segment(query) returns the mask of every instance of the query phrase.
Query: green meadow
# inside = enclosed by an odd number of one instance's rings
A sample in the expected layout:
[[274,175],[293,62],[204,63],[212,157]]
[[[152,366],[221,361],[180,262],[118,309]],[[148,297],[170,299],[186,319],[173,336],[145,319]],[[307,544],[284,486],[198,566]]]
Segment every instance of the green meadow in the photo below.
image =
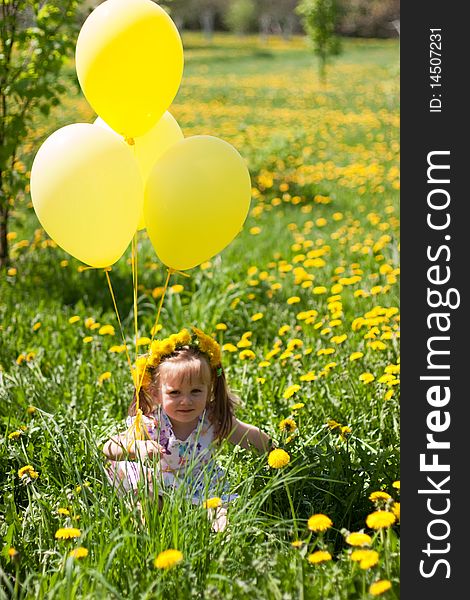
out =
[[[304,38],[288,40],[216,35],[210,45],[198,34],[184,34],[185,68],[180,90],[169,109],[186,135],[210,134],[232,143],[246,160],[253,184],[250,213],[240,234],[217,256],[189,271],[171,274],[167,293],[161,298],[168,269],[159,261],[144,229],[136,234],[137,284],[134,291],[130,247],[109,273],[121,325],[117,318],[104,271],[86,268],[51,241],[37,222],[28,189],[17,199],[10,225],[11,266],[0,274],[0,598],[50,599],[193,598],[210,599],[336,599],[399,598],[399,383],[400,373],[399,250],[399,80],[398,43],[393,40],[344,40],[344,53],[329,66],[326,83],[319,80],[315,58]],[[159,338],[193,325],[214,334],[223,347],[223,362],[231,389],[242,399],[236,416],[265,430],[291,458],[281,469],[269,466],[266,455],[223,444],[218,456],[238,497],[229,507],[229,524],[225,532],[213,533],[204,507],[191,505],[180,492],[166,493],[162,512],[141,492],[144,522],[131,499],[119,497],[106,481],[103,444],[112,434],[123,430],[134,387],[124,346],[128,348],[131,361],[146,351],[160,301]],[[50,133],[69,122],[92,122],[96,117],[78,87],[72,63],[64,72],[69,94],[47,119],[38,119],[18,168],[28,171],[37,149]],[[158,554],[167,549],[179,549],[184,559],[172,568],[160,569],[153,564]],[[326,515],[333,524],[319,532],[310,517]],[[78,538],[55,539],[57,529],[78,528]],[[363,547],[351,543],[349,534],[361,532],[371,538]],[[81,559],[69,554],[83,547]]]

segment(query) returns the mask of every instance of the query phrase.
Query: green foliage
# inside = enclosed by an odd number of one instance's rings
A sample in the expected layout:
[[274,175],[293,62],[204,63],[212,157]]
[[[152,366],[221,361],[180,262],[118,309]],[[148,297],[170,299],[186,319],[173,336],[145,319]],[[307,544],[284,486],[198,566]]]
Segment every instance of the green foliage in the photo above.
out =
[[225,22],[230,30],[236,33],[241,34],[245,33],[249,30],[251,25],[253,24],[256,10],[253,0],[233,0],[229,5],[226,13]]
[[6,240],[9,213],[17,197],[22,194],[27,183],[24,164],[19,160],[20,146],[26,137],[35,117],[39,113],[47,117],[52,107],[59,104],[61,95],[67,90],[59,76],[65,61],[75,47],[76,15],[79,0],[48,0],[44,2],[33,0],[1,0],[0,37],[0,266],[6,264],[8,257],[8,248]]
[[319,58],[319,66],[320,74],[322,79],[326,79],[326,68],[329,58],[339,54],[341,50],[340,40],[335,33],[339,16],[339,9],[337,0],[303,0],[298,4],[297,12],[301,15],[305,29],[313,44],[315,52]]

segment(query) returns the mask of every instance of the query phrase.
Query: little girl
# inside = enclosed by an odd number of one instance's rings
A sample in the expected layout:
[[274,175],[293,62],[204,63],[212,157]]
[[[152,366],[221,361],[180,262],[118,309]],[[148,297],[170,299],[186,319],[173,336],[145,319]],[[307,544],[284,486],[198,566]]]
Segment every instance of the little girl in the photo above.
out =
[[[217,495],[226,503],[238,496],[227,492],[229,484],[222,469],[216,465],[213,455],[216,445],[224,439],[248,449],[253,446],[261,452],[271,450],[271,439],[258,428],[238,420],[234,415],[234,407],[238,400],[228,389],[220,359],[220,348],[216,341],[194,327],[192,335],[185,329],[163,340],[152,342],[150,352],[137,360],[134,373],[139,401],[136,394],[129,408],[128,431],[112,438],[104,444],[103,452],[111,461],[107,471],[109,480],[122,492],[136,491],[139,482],[146,485],[153,498],[154,489],[186,487],[185,494],[195,504]],[[217,532],[226,526],[226,506],[217,509],[213,526]],[[147,459],[157,459],[152,468],[145,466]],[[159,493],[159,508],[163,505]]]

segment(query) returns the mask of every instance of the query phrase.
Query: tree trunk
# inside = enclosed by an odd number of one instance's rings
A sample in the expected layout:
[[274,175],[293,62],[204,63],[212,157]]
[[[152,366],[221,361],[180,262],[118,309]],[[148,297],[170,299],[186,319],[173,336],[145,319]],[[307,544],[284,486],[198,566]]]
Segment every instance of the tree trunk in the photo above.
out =
[[201,13],[200,20],[201,26],[203,30],[204,35],[208,41],[212,40],[214,28],[215,16],[214,12],[211,10],[206,10]]
[[266,42],[268,39],[270,31],[271,17],[270,15],[266,14],[262,14],[259,19],[260,37],[262,42]]

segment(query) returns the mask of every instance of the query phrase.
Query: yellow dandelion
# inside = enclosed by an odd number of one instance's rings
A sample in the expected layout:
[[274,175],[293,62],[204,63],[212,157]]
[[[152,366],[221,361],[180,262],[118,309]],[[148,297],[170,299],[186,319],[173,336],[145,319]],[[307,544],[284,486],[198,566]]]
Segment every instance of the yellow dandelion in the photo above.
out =
[[218,507],[222,505],[222,501],[220,497],[213,497],[203,502],[203,507],[207,509],[213,509]]
[[312,564],[317,564],[325,562],[332,560],[332,555],[327,551],[321,550],[317,550],[309,555],[308,557],[308,561]]
[[297,384],[293,384],[287,388],[286,389],[283,394],[283,399],[288,399],[294,395],[295,393],[301,389],[301,386]]
[[362,373],[359,377],[359,380],[365,384],[369,383],[373,381],[374,381],[375,377],[374,375],[368,372],[364,372],[366,373]]
[[295,548],[301,548],[303,546],[304,542],[305,541],[300,540],[296,540],[292,542],[291,541],[291,546]]
[[286,325],[281,326],[278,331],[278,335],[283,336],[281,335],[285,335],[290,329],[290,326],[286,324]]
[[378,596],[391,589],[392,585],[390,581],[388,580],[377,580],[370,585],[369,589],[369,593],[373,596]]
[[304,403],[297,403],[291,406],[291,410],[294,411],[302,409],[305,405]]
[[100,385],[105,381],[111,378],[112,373],[108,371],[101,374],[98,378],[98,382]]
[[255,314],[251,317],[252,322],[253,321],[257,321],[263,318],[264,316],[264,314],[260,312],[259,312]]
[[100,327],[98,332],[100,336],[101,335],[113,335],[115,334],[115,330],[113,326],[111,325],[104,325]]
[[252,360],[256,358],[256,356],[254,352],[250,350],[242,350],[244,351],[240,352],[239,357],[241,360],[245,360],[248,359]]
[[19,478],[21,479],[28,476],[32,479],[36,479],[38,476],[38,474],[34,469],[32,465],[25,465],[25,466],[19,469],[18,474]]
[[8,555],[10,558],[14,558],[18,556],[19,553],[18,552],[14,547],[10,547],[8,550]]
[[217,323],[215,327],[216,330],[224,331],[227,330],[227,325],[224,323]]
[[349,545],[354,546],[370,546],[372,542],[372,538],[367,534],[360,532],[352,532],[347,536],[345,540]]
[[16,440],[22,435],[22,431],[21,430],[17,430],[12,432],[8,435],[8,439],[11,440]]
[[330,348],[322,348],[317,351],[317,356],[328,355],[335,353],[337,351],[333,348],[329,347]]
[[268,458],[268,463],[270,467],[277,469],[281,468],[287,465],[290,460],[290,456],[287,452],[282,449],[274,449],[269,453]]
[[87,548],[82,547],[78,547],[74,549],[69,553],[69,556],[74,558],[79,559],[87,557],[89,552]]
[[334,336],[331,338],[331,342],[336,344],[340,344],[344,342],[347,338],[347,334],[345,334],[338,336]]
[[120,353],[125,351],[126,350],[126,346],[124,345],[113,345],[109,350],[109,352],[114,353]]
[[374,491],[376,492],[372,492],[369,496],[369,501],[370,499],[373,503],[374,502],[382,500],[386,500],[384,501],[391,499],[391,497],[387,492],[381,491]]
[[11,277],[14,277],[17,273],[17,269],[13,267],[11,267],[7,269],[7,275]]
[[33,326],[32,328],[34,332],[35,331],[36,331],[41,327],[42,323],[40,322],[36,322]]
[[317,379],[317,377],[313,371],[311,371],[305,374],[300,377],[300,381],[313,381]]
[[353,562],[358,562],[361,569],[368,569],[376,565],[379,559],[379,555],[377,551],[368,549],[361,549],[353,551],[350,558]]
[[300,297],[296,296],[292,296],[287,299],[287,304],[291,305],[297,303],[298,303],[301,301]]
[[229,343],[222,345],[222,350],[225,351],[233,353],[233,352],[237,352],[237,350],[238,350],[236,346],[230,343]]
[[272,364],[268,361],[261,361],[258,366],[261,368],[266,368],[270,366]]
[[328,292],[327,288],[323,286],[317,286],[313,288],[312,292],[316,295],[324,294]]
[[400,490],[400,482],[399,480],[392,482],[392,487],[398,490]]
[[279,424],[279,427],[281,431],[287,431],[291,433],[296,430],[297,426],[294,420],[289,418],[285,418],[287,419],[283,419]]
[[256,226],[249,228],[249,233],[252,235],[256,235],[260,234],[261,230],[261,228],[257,226]]
[[57,509],[57,511],[59,515],[68,516],[70,515],[70,511],[66,508],[63,508],[61,507]]
[[323,514],[319,513],[311,516],[308,520],[307,526],[309,530],[316,532],[321,532],[325,531],[330,528],[333,524],[330,518]]
[[83,343],[89,343],[93,341],[93,337],[91,336],[87,336],[83,338]]
[[81,531],[77,528],[73,528],[67,527],[69,528],[61,528],[56,531],[55,536],[56,539],[71,539],[80,537],[81,533]]
[[394,502],[391,509],[397,520],[398,522],[400,519],[400,502]]
[[181,551],[174,549],[168,549],[158,554],[154,562],[154,567],[161,569],[168,569],[173,567],[182,562],[183,558],[183,555]]
[[80,319],[80,317],[76,315],[71,317],[70,317],[68,321],[71,324],[73,324],[79,321]]
[[26,409],[27,414],[29,414],[30,415],[35,413],[36,411],[36,407],[31,405]]
[[170,286],[170,290],[174,293],[177,294],[181,293],[184,289],[184,286],[180,284],[176,284],[172,286]]
[[380,510],[372,513],[367,516],[366,521],[367,526],[373,529],[378,529],[387,528],[394,524],[396,520],[396,516],[392,513],[384,510]]
[[257,383],[264,384],[266,381],[267,380],[263,377],[258,377],[256,380]]

